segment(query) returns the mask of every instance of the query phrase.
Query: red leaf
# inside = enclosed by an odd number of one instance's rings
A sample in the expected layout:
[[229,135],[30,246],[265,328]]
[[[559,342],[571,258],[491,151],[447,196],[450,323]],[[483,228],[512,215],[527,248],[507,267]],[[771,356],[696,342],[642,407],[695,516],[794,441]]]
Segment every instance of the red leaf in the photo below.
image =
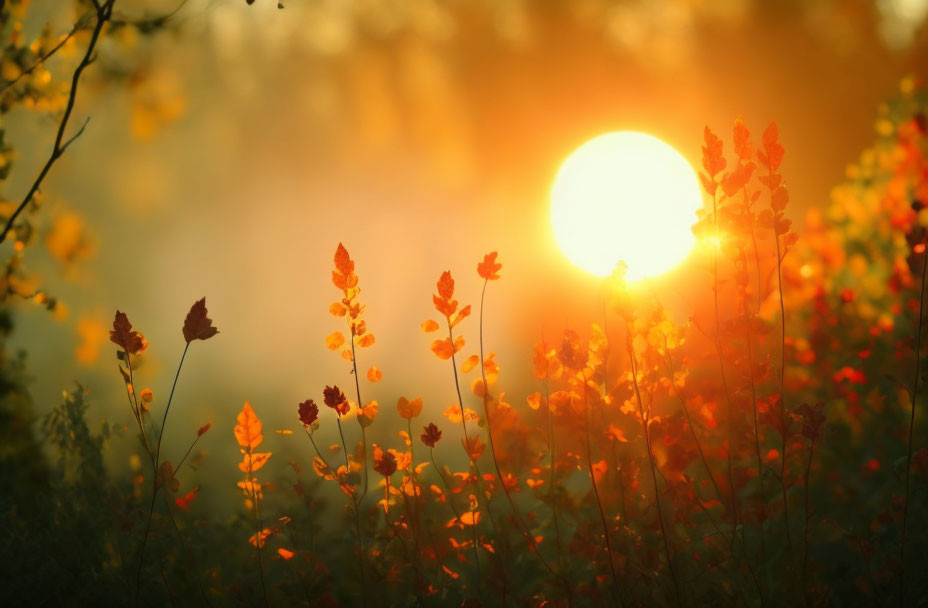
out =
[[132,325],[129,321],[126,314],[117,310],[113,324],[113,329],[110,333],[110,340],[114,343],[120,346],[131,355],[137,354],[145,350],[148,344],[143,335],[136,331],[131,331]]
[[183,334],[185,339],[188,344],[194,340],[206,340],[212,337],[218,333],[218,329],[212,325],[212,320],[207,317],[207,310],[204,297],[194,303],[187,316],[183,328]]

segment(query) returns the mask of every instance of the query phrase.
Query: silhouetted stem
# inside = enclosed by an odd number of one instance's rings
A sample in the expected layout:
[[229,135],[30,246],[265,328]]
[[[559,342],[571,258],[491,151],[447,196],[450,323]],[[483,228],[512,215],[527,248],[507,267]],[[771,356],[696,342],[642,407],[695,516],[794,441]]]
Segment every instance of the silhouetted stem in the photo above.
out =
[[[358,561],[359,573],[362,585],[362,602],[365,607],[367,604],[367,595],[366,580],[364,562],[365,553],[364,544],[360,520],[360,512],[359,501],[355,496],[353,488],[352,489],[351,498],[354,509],[356,531],[358,539],[359,558]],[[337,412],[337,425],[342,444],[344,455],[346,469],[345,476],[350,475],[350,462],[348,457],[347,446],[341,423],[341,414]]]
[[[451,344],[452,354],[451,358],[456,391],[462,420],[462,428],[466,445],[470,445],[466,424],[465,413],[457,370],[454,349],[454,341],[450,318],[448,318],[449,343]],[[471,455],[469,449],[467,453],[473,473],[476,477],[477,495],[482,494],[481,485],[481,475],[477,464],[475,460]],[[478,537],[477,522],[474,518],[472,529],[473,533],[474,552],[478,577],[480,581],[480,567],[477,549],[478,543]],[[487,515],[490,516],[488,507],[488,511]],[[485,505],[487,500],[485,497]]]
[[[367,450],[366,432],[365,427],[360,421],[360,414],[358,420],[362,435],[362,460],[363,490],[357,502],[360,504],[366,495],[368,490],[368,473]],[[352,356],[353,374],[355,383],[358,408],[362,407],[357,365],[355,350],[355,341],[352,327],[351,348]]]
[[905,486],[902,525],[900,539],[900,577],[899,588],[900,598],[899,605],[904,607],[905,601],[905,547],[907,528],[907,521],[909,497],[910,472],[912,456],[913,438],[915,420],[916,402],[919,384],[921,344],[926,278],[926,271],[928,271],[928,254],[922,260],[923,266],[922,271],[919,304],[919,312],[916,338],[914,375],[907,443]]
[[592,457],[592,437],[590,429],[591,412],[587,395],[587,379],[584,373],[580,373],[583,384],[583,400],[585,411],[585,422],[587,466],[595,499],[600,517],[603,530],[605,544],[604,548],[608,554],[610,570],[617,605],[621,605],[621,593],[616,570],[608,523],[595,478]]
[[[136,579],[136,604],[137,602],[144,562],[145,549],[150,531],[151,522],[155,506],[156,498],[160,488],[159,484],[160,452],[166,422],[178,380],[190,343],[187,341],[180,360],[165,409],[162,425],[152,460],[154,472],[153,479],[152,495],[147,516],[145,531],[139,553],[139,562]],[[124,350],[131,382],[133,386],[133,396],[135,393],[135,389],[132,374],[131,360],[128,352]],[[148,450],[151,455],[152,450],[147,444],[147,439],[143,429],[142,434]],[[136,409],[139,413],[140,425],[141,427],[141,412],[138,408],[136,399]]]
[[810,510],[809,483],[809,479],[815,444],[815,439],[813,436],[810,441],[809,453],[803,482],[804,486],[804,516],[803,539],[803,556],[801,570],[801,589],[803,596],[804,603],[808,606],[809,600],[806,586],[809,544],[808,539]]
[[674,589],[675,602],[677,606],[683,606],[678,582],[669,546],[669,542],[663,519],[661,502],[656,470],[651,444],[647,418],[644,409],[637,377],[637,363],[632,344],[632,328],[629,322],[627,341],[627,347],[632,366],[633,385],[646,442],[647,454],[654,487],[656,509],[665,553]]
[[720,236],[717,204],[718,204],[717,188],[713,195],[713,213],[715,242],[713,242],[713,282],[712,287],[714,304],[715,324],[715,344],[723,386],[726,397],[727,408],[729,444],[726,450],[727,464],[727,471],[730,485],[732,508],[732,544],[737,533],[738,519],[738,506],[732,464],[732,451],[734,447],[735,432],[734,421],[734,409],[725,371],[722,351],[720,334],[721,328],[719,306],[718,257],[718,250],[720,246]]
[[496,474],[500,484],[518,524],[520,531],[528,543],[533,553],[535,553],[545,568],[552,576],[557,577],[557,575],[541,554],[527,525],[524,521],[511,495],[503,477],[495,449],[489,403],[489,387],[487,381],[484,360],[483,324],[486,289],[489,280],[485,278],[481,296],[481,301],[479,319],[479,346],[481,377],[483,384],[483,402],[487,425],[490,451]]

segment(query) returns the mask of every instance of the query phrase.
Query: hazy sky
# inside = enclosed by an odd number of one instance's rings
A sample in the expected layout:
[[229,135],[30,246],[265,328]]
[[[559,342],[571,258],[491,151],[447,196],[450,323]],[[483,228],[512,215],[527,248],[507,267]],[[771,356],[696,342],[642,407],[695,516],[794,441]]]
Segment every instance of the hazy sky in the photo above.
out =
[[[326,313],[337,294],[329,279],[333,251],[341,240],[355,258],[376,346],[363,353],[362,366],[379,365],[385,380],[365,392],[393,417],[397,395],[424,397],[427,418],[436,418],[454,399],[449,366],[433,357],[418,323],[433,316],[431,294],[440,271],[452,269],[463,301],[476,304],[480,286],[474,265],[486,251],[499,250],[504,279],[491,286],[487,324],[488,348],[500,351],[501,385],[520,403],[529,388],[530,347],[543,329],[553,336],[568,322],[582,327],[599,314],[598,281],[566,263],[554,244],[548,216],[548,192],[558,165],[573,149],[596,135],[619,129],[643,130],[666,140],[698,167],[703,125],[727,135],[739,114],[758,135],[770,120],[777,120],[788,153],[784,165],[797,220],[801,209],[823,204],[846,166],[871,140],[878,103],[894,94],[903,75],[928,69],[928,37],[923,26],[925,1],[737,2],[460,2],[292,1],[279,11],[268,0],[191,2],[178,14],[184,28],[151,41],[122,40],[146,68],[129,86],[104,82],[90,73],[78,106],[78,120],[92,116],[88,129],[47,182],[51,208],[75,211],[86,220],[94,245],[94,257],[67,271],[46,260],[34,259],[50,291],[63,296],[71,313],[65,322],[53,322],[39,309],[24,308],[15,343],[29,349],[38,411],[45,412],[74,379],[90,387],[96,415],[129,421],[111,344],[103,345],[98,362],[79,365],[74,355],[80,319],[109,322],[118,307],[152,343],[139,385],[152,387],[161,406],[183,346],[180,327],[189,304],[205,295],[220,336],[193,346],[180,385],[169,450],[179,451],[198,424],[212,419],[215,429],[204,446],[213,453],[235,454],[231,428],[243,401],[250,400],[269,428],[295,427],[297,401],[320,396],[325,383],[350,383],[345,362],[324,348],[323,338],[343,324]],[[50,145],[53,125],[25,117],[6,126],[22,150],[10,193],[22,190]],[[686,265],[658,287],[670,308],[699,292]],[[111,42],[102,50],[99,68],[116,69],[123,48]],[[476,319],[462,325],[470,354],[476,344]]]

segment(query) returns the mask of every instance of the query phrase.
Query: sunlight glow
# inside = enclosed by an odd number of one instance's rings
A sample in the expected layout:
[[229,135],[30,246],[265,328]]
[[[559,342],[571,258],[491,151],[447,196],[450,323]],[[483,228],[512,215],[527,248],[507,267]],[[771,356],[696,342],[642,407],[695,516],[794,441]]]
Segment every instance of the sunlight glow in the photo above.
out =
[[620,260],[628,264],[627,279],[634,280],[655,276],[667,271],[687,256],[695,241],[690,226],[696,221],[696,212],[701,206],[701,194],[696,174],[690,165],[675,149],[653,136],[633,131],[619,131],[596,137],[573,152],[562,164],[553,185],[551,218],[556,239],[563,252],[574,264],[598,276],[608,276]]

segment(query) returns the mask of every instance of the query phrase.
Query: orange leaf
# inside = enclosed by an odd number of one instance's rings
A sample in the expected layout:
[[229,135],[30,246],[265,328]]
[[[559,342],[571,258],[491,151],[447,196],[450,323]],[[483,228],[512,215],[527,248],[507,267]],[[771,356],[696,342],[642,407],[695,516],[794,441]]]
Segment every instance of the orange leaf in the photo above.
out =
[[526,401],[530,408],[534,410],[538,410],[541,405],[541,396],[540,392],[535,392],[527,396]]
[[430,333],[435,331],[439,329],[439,324],[433,320],[427,320],[420,325],[425,332]]
[[284,548],[279,548],[277,552],[284,560],[288,560],[294,557],[295,553]]
[[431,348],[432,352],[438,357],[443,360],[449,360],[455,351],[449,338],[445,338],[443,339],[433,341]]
[[369,347],[374,344],[375,338],[373,334],[368,333],[360,337],[358,341],[358,345],[363,348]]
[[421,412],[423,403],[421,398],[416,398],[411,401],[408,400],[404,397],[399,397],[397,404],[397,408],[399,415],[403,418],[408,420],[418,416]]
[[335,302],[330,305],[329,310],[330,314],[334,316],[339,317],[345,316],[347,312],[346,308],[341,302]]
[[252,473],[260,469],[266,464],[272,453],[247,453],[243,455],[243,460],[239,463],[239,467],[242,472]]
[[196,487],[185,495],[186,496],[176,498],[175,501],[176,505],[183,510],[188,510],[190,503],[195,499],[197,491],[200,488]]
[[476,525],[480,518],[480,511],[470,511],[461,514],[460,521],[463,525],[469,526]]
[[240,446],[249,450],[253,450],[263,441],[262,428],[262,424],[256,415],[250,403],[246,402],[237,417],[237,424],[234,428],[234,434]]
[[263,547],[266,541],[266,539],[274,533],[271,529],[265,528],[258,533],[253,535],[249,538],[249,542],[253,545],[259,547]]
[[367,373],[367,377],[370,382],[374,383],[379,382],[382,378],[382,373],[380,369],[376,366],[372,366]]
[[461,366],[461,372],[466,373],[470,372],[479,362],[479,357],[476,355],[472,355],[466,359]]
[[495,251],[485,255],[483,261],[477,265],[478,275],[487,280],[496,280],[500,278],[497,273],[501,268],[503,264],[496,262],[497,252]]
[[338,349],[345,341],[345,337],[340,331],[336,331],[326,337],[325,342],[327,348],[334,351]]

